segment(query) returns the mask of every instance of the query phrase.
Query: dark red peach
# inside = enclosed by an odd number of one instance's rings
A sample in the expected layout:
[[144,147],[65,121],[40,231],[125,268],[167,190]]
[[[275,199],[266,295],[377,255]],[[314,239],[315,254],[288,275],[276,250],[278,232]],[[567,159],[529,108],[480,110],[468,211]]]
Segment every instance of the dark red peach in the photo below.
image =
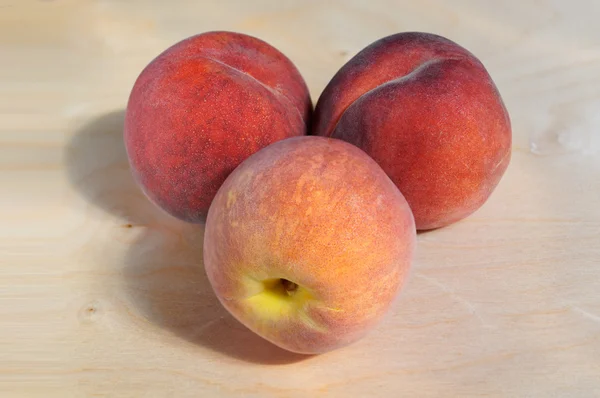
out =
[[333,78],[320,97],[315,110],[314,134],[341,139],[360,147],[377,161],[399,188],[412,208],[417,228],[422,230],[443,227],[466,217],[482,206],[499,182],[509,163],[511,155],[511,126],[510,119],[497,88],[483,65],[473,54],[450,40],[433,34],[410,32],[394,35],[378,40],[353,57]]

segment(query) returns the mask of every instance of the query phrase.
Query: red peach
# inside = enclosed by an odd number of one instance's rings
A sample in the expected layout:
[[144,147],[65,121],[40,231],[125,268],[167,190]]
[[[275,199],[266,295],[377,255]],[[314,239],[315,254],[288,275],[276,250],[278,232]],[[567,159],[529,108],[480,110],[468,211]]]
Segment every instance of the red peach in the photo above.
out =
[[296,67],[280,52],[265,42],[250,36],[229,32],[209,32],[188,38],[172,46],[157,57],[142,71],[132,90],[127,107],[124,138],[133,174],[146,195],[157,205],[175,217],[192,222],[203,221],[214,196],[226,177],[242,161],[263,147],[282,139],[306,134],[312,106],[307,87]]
[[509,163],[511,154],[511,125],[509,116],[497,89],[482,63],[470,52],[448,39],[432,34],[411,32],[393,35],[377,41],[358,53],[335,75],[320,97],[315,110],[314,134],[341,139],[360,147],[377,161],[399,188],[412,208],[417,228],[422,230],[443,227],[466,217],[482,206],[499,182]]

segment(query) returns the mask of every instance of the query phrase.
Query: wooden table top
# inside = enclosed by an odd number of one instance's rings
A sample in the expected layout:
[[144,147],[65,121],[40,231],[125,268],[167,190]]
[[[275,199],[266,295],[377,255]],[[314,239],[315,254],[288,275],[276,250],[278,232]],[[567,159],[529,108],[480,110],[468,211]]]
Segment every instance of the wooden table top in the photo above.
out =
[[[2,260],[0,298],[0,394],[4,397],[98,396],[115,397],[388,397],[497,396],[512,397],[600,397],[600,24],[600,3],[594,0],[452,1],[432,0],[238,1],[0,0],[0,160]],[[231,30],[252,34],[274,45],[292,59],[307,80],[314,102],[337,69],[363,47],[388,34],[412,30],[439,33],[470,49],[483,61],[498,86],[511,115],[514,133],[513,160],[504,178],[486,205],[471,217],[448,228],[420,235],[416,262],[402,296],[384,323],[356,345],[311,358],[286,353],[250,333],[228,315],[215,298],[202,269],[202,228],[175,221],[154,208],[133,184],[122,143],[123,110],[135,78],[149,61],[167,47],[188,36],[210,30]]]

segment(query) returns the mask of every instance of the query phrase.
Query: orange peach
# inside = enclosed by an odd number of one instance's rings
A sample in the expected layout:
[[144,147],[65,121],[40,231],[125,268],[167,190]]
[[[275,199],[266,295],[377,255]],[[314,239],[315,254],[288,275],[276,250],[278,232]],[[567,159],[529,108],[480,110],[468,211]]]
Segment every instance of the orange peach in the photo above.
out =
[[282,139],[306,134],[312,105],[306,84],[292,62],[279,51],[263,41],[247,35],[231,32],[208,32],[188,38],[170,47],[151,62],[142,72],[136,81],[128,102],[125,125],[125,142],[133,174],[145,194],[158,206],[175,217],[191,222],[203,222],[213,197],[229,173],[242,161],[261,148]]
[[218,192],[209,210],[204,241],[204,264],[209,279],[221,303],[243,324],[272,343],[290,351],[309,354],[322,353],[352,343],[363,336],[380,321],[403,286],[413,255],[416,234],[412,213],[402,194],[379,166],[360,149],[340,140],[310,136],[286,139],[271,145],[248,158],[229,176]]
[[432,34],[412,32],[397,34],[381,39],[370,45],[355,56],[335,75],[320,97],[315,110],[314,134],[341,139],[358,146],[375,159],[400,189],[413,210],[417,229],[431,229],[445,226],[467,217],[483,205],[499,182],[509,163],[511,154],[511,122],[498,90],[481,62],[469,51],[448,39]]

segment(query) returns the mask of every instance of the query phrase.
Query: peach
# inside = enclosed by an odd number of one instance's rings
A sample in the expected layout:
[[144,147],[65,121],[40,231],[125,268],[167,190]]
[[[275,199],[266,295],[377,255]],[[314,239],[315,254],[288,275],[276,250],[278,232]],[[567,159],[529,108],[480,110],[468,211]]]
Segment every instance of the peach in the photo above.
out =
[[510,119],[497,88],[482,63],[469,51],[448,39],[428,33],[408,32],[385,37],[366,47],[341,68],[327,86],[317,102],[313,134],[341,139],[358,146],[376,160],[402,192],[412,209],[417,228],[421,230],[443,227],[466,217],[482,206],[499,182],[509,163],[511,155],[511,126]]
[[292,62],[272,46],[254,37],[231,32],[209,32],[188,38],[170,47],[156,58],[140,73],[131,92],[126,112],[124,139],[133,174],[145,194],[158,206],[175,217],[191,222],[200,222],[204,220],[213,197],[229,173],[250,155],[272,143],[285,138],[306,134],[312,105],[305,82]]
[[366,334],[386,313],[403,285],[413,257],[416,235],[412,213],[402,194],[379,166],[359,148],[342,141],[328,138],[307,136],[287,139],[271,145],[248,158],[226,180],[218,192],[208,212],[204,244],[204,263],[207,275],[221,303],[245,326],[275,344],[290,351],[308,354],[322,353],[352,343]]

